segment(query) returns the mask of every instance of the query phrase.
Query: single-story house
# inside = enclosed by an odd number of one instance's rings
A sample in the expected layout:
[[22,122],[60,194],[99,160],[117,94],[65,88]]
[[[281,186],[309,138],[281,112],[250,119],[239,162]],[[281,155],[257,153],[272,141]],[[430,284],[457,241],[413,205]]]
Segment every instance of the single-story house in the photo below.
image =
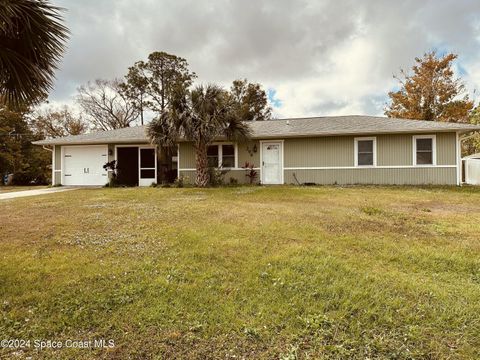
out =
[[[246,171],[241,167],[247,162],[253,164],[258,173],[257,181],[263,184],[424,184],[460,185],[462,177],[461,142],[463,136],[480,130],[480,126],[467,124],[412,120],[367,116],[337,116],[285,119],[251,122],[252,139],[245,143],[235,143],[218,139],[208,150],[209,164],[228,170],[224,180],[235,179],[240,183],[247,182]],[[103,185],[107,183],[109,174],[102,166],[108,161],[117,160],[119,180],[125,184],[145,186],[177,177],[189,178],[193,183],[195,175],[195,154],[192,143],[179,139],[177,148],[170,152],[161,151],[149,142],[145,127],[133,127],[116,130],[96,132],[83,135],[63,137],[33,142],[38,145],[53,146],[52,183],[66,185]]]

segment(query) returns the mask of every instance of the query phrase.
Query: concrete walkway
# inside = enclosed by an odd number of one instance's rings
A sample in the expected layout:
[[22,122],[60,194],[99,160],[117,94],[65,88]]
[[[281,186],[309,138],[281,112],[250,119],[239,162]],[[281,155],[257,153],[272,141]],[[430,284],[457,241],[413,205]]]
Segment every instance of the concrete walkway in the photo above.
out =
[[40,195],[48,194],[52,193],[68,191],[78,189],[74,187],[53,187],[55,188],[38,189],[34,190],[16,191],[9,192],[5,193],[0,193],[0,200],[17,198],[20,197],[24,197]]

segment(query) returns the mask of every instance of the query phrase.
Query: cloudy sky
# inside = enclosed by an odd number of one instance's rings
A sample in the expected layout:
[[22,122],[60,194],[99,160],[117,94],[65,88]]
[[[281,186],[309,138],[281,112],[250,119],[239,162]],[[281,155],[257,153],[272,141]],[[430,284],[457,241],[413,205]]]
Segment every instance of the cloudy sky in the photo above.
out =
[[251,0],[177,0],[173,1],[145,0],[52,0],[54,4],[66,8],[65,20],[72,33],[50,100],[54,104],[71,103],[78,86],[94,79],[122,77],[131,64],[146,57],[152,51],[165,51],[186,58],[201,83],[217,82],[227,87],[235,78],[246,78],[253,82],[260,82],[268,92],[277,117],[356,114],[382,115],[388,92],[397,86],[391,75],[403,68],[409,68],[416,57],[428,51],[455,52],[460,56],[455,69],[462,77],[472,97],[479,100],[476,90],[480,90],[480,0],[337,0],[333,1]]

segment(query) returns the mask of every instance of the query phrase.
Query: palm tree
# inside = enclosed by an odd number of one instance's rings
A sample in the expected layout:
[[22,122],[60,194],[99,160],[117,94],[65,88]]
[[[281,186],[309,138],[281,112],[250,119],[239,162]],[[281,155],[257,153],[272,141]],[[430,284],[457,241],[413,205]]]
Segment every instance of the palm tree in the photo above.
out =
[[209,145],[216,140],[223,139],[234,141],[243,141],[250,137],[250,130],[248,125],[242,122],[235,109],[234,103],[229,93],[217,85],[197,86],[192,92],[181,88],[175,90],[169,108],[151,122],[148,127],[148,134],[154,144],[163,147],[173,147],[179,140],[192,141],[196,155],[196,186],[203,187],[208,186],[209,180],[207,150]]
[[62,24],[61,9],[51,5],[45,0],[0,0],[0,99],[3,104],[10,104],[14,106],[35,103],[45,97],[52,86],[55,70],[65,47],[65,42],[68,38],[68,29]]

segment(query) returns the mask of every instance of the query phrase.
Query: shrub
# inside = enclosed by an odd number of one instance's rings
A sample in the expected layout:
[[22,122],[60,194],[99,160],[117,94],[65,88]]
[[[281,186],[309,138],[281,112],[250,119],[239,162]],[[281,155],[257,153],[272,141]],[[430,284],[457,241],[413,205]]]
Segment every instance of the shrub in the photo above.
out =
[[175,179],[174,183],[174,187],[179,188],[183,188],[185,184],[185,183],[188,179],[188,178],[182,175],[181,175]]
[[111,170],[111,175],[109,179],[109,182],[104,186],[109,187],[118,187],[119,185],[117,178],[117,171],[116,173],[117,167],[117,162],[118,161],[114,160],[103,165],[103,169],[107,171]]
[[258,175],[258,172],[254,169],[255,167],[254,163],[245,162],[244,166],[242,166],[243,170],[244,168],[246,172],[245,176],[248,178],[249,178],[249,184],[253,184],[255,181]]
[[12,181],[13,185],[45,185],[49,183],[49,181],[44,174],[39,174],[34,172],[28,171],[19,171],[15,173],[14,173]]
[[209,177],[209,185],[212,186],[220,186],[224,184],[224,178],[226,174],[227,174],[229,170],[227,170],[220,168],[211,167],[208,169]]

